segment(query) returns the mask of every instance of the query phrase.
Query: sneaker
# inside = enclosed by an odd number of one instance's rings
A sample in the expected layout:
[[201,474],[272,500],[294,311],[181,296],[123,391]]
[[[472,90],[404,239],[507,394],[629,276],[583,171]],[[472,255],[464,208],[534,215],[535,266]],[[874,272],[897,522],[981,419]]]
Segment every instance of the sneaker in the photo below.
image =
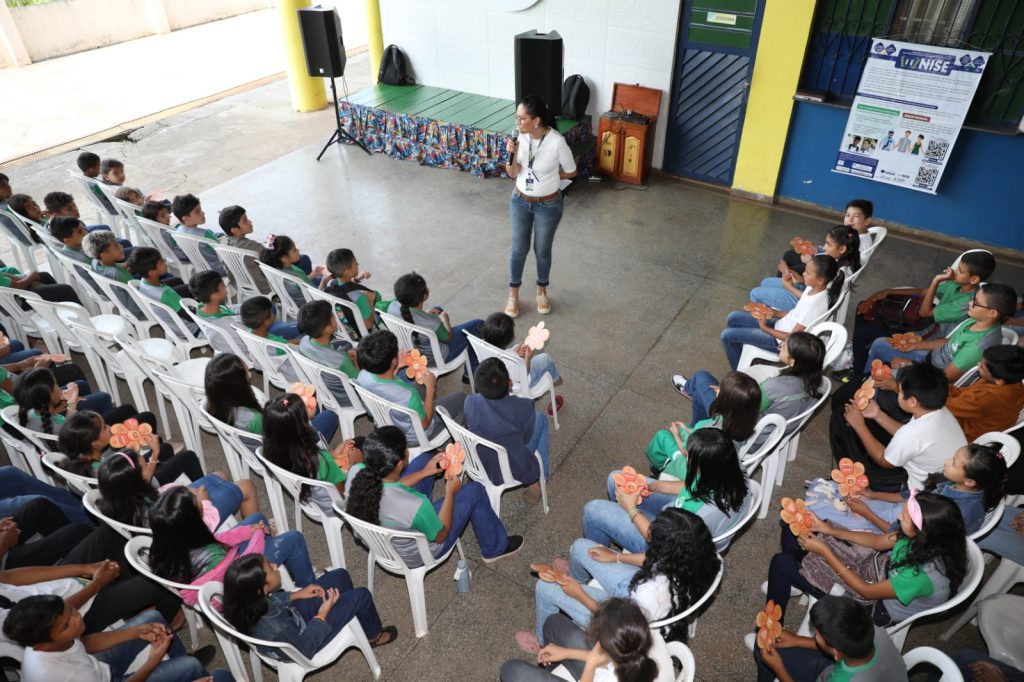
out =
[[541,648],[538,640],[536,636],[533,632],[520,631],[515,633],[515,639],[517,644],[522,651],[531,654],[535,654],[539,653]]
[[756,649],[756,642],[757,634],[752,632],[744,635],[744,643],[746,647],[752,652]]
[[673,386],[678,393],[684,397],[692,400],[692,395],[687,390],[687,378],[681,375],[677,374],[672,376],[672,382]]
[[518,295],[510,292],[504,312],[510,317],[517,318],[520,312]]
[[190,655],[198,661],[204,669],[214,660],[218,649],[212,645],[206,645],[192,652]]
[[[794,587],[791,587],[790,596],[793,597],[799,597],[803,595],[803,592]],[[761,585],[761,592],[767,596],[768,588],[768,581],[764,581]]]
[[513,555],[517,553],[522,547],[524,543],[524,537],[517,535],[508,535],[506,550],[501,554],[488,558],[484,556],[483,560],[485,564],[490,564]]
[[537,312],[542,315],[548,315],[551,311],[551,305],[546,293],[543,291],[538,291],[536,297]]

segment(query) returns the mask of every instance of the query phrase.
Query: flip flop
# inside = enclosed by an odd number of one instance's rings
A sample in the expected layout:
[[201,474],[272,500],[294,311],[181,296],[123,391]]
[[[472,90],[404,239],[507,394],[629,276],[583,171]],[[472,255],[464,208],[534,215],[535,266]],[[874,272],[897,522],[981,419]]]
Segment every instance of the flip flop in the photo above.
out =
[[[371,648],[376,648],[393,643],[398,638],[398,629],[394,626],[385,626],[375,641],[371,643]],[[387,634],[387,639],[383,641],[379,641],[385,637]]]
[[[556,411],[561,412],[565,404],[564,398],[560,395],[555,395],[555,401],[554,406]],[[554,413],[551,405],[548,405],[547,412],[548,416],[553,416]]]

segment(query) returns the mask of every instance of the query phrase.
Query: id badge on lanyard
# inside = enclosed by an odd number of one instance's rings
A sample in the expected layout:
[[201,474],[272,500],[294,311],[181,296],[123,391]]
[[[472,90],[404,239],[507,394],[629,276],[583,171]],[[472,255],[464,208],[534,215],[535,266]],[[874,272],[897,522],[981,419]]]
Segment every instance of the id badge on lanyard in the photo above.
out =
[[547,133],[545,133],[541,138],[536,150],[533,149],[532,144],[529,145],[528,150],[528,155],[527,176],[524,183],[526,192],[532,191],[536,177],[533,168],[536,152],[539,151],[540,147],[543,143]]

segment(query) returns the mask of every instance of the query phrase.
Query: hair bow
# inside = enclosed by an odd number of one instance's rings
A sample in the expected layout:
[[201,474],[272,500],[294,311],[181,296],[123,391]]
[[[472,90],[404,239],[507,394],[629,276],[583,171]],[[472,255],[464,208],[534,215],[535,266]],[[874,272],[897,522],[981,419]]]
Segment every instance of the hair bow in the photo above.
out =
[[918,492],[916,489],[911,491],[906,504],[908,514],[916,528],[920,531],[923,527],[923,519],[920,505],[916,497]]
[[275,234],[269,234],[266,239],[264,243],[264,247],[269,250],[275,248],[276,238],[277,238]]

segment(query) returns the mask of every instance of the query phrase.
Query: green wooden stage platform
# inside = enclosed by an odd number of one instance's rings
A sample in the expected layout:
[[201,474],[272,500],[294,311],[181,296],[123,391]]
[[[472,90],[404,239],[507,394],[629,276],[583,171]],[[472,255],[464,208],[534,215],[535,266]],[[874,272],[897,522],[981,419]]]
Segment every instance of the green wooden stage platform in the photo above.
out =
[[[508,135],[515,129],[515,101],[424,85],[397,86],[378,84],[354,94],[339,103],[339,117],[344,128],[373,151],[435,167],[456,168],[486,177],[504,174],[505,148]],[[582,159],[592,155],[593,145],[590,117],[586,115],[581,121],[558,118],[557,128]]]

